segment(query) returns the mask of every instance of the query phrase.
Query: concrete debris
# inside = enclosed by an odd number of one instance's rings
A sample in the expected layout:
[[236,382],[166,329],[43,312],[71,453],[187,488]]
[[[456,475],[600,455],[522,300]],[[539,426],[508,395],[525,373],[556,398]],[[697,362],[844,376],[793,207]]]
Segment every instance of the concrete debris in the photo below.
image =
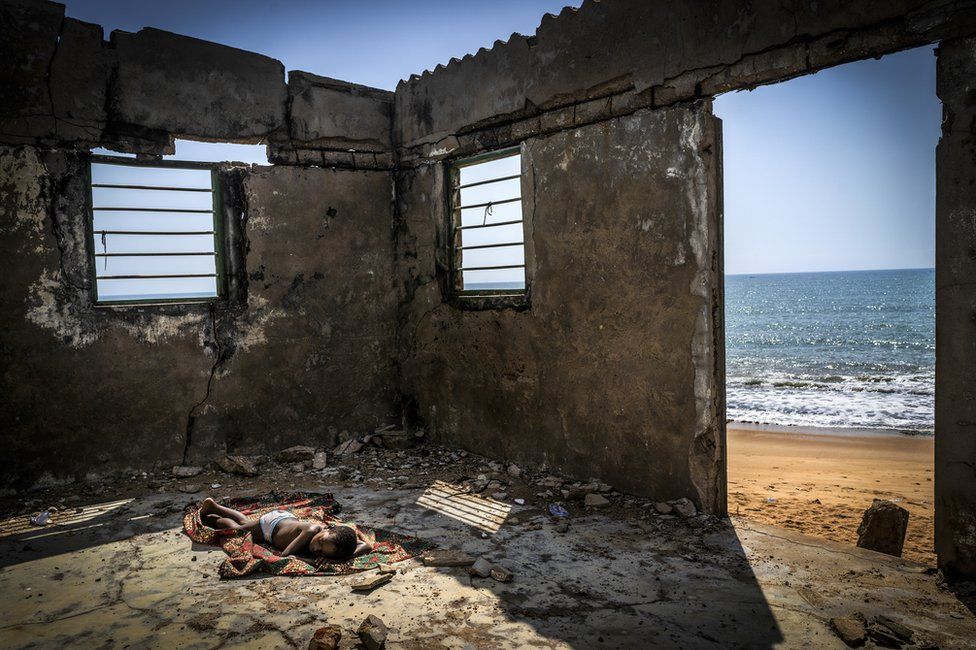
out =
[[395,566],[388,564],[380,564],[377,568],[378,571],[383,574],[395,574],[398,570]]
[[518,466],[514,464],[510,464],[507,469],[507,473],[514,478],[518,478],[521,474],[521,470]]
[[653,506],[656,512],[663,515],[671,514],[673,510],[672,506],[666,502],[654,502]]
[[317,629],[309,643],[308,650],[337,650],[342,636],[342,632],[339,626],[330,624]]
[[594,492],[586,495],[584,501],[584,505],[587,507],[601,508],[610,505],[610,501],[605,497]]
[[347,456],[358,453],[365,446],[359,441],[354,439],[350,439],[338,445],[333,451],[333,455],[343,456]]
[[844,616],[830,619],[830,627],[841,640],[849,647],[860,647],[864,645],[866,640],[866,630],[863,622],[857,618],[852,616]]
[[892,634],[905,643],[912,643],[914,639],[914,633],[911,629],[896,621],[886,616],[877,616],[874,622],[887,628]]
[[473,576],[484,578],[488,578],[491,573],[492,565],[493,564],[483,557],[476,560],[474,564],[468,568],[468,573]]
[[351,587],[353,591],[367,592],[391,581],[393,577],[394,573],[378,572],[373,574],[367,574],[352,583]]
[[499,582],[510,582],[513,577],[513,573],[505,567],[498,565],[492,565],[490,572],[490,576],[495,580]]
[[203,468],[198,466],[174,466],[171,471],[172,476],[179,478],[188,478],[196,476],[203,472]]
[[259,475],[257,468],[251,460],[243,456],[227,455],[217,459],[216,463],[221,470],[227,473],[251,477]]
[[313,455],[312,461],[312,468],[315,470],[324,470],[327,466],[327,454],[324,452],[318,452]]
[[436,549],[427,552],[421,555],[421,560],[425,566],[434,567],[466,567],[471,566],[475,563],[475,559],[462,551],[454,549]]
[[388,634],[388,629],[381,619],[374,615],[369,614],[359,627],[357,633],[362,644],[369,650],[379,650],[384,647]]
[[682,498],[671,502],[671,504],[675,512],[684,518],[694,517],[697,513],[697,509],[693,502],[686,498]]
[[276,460],[281,463],[294,463],[311,461],[316,453],[314,447],[302,446],[294,446],[278,452],[276,456]]
[[379,436],[383,446],[388,449],[395,450],[405,450],[414,446],[417,441],[417,437],[406,431],[398,430],[396,431],[386,431]]
[[866,510],[858,530],[858,537],[857,546],[894,556],[901,557],[908,525],[909,512],[891,501],[875,499],[871,507]]

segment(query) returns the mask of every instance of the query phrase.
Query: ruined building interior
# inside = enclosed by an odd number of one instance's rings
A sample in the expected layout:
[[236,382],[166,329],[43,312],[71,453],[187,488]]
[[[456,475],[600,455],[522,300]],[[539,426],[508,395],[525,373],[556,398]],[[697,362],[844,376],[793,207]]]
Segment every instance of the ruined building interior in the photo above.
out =
[[[959,585],[976,575],[976,2],[965,0],[723,2],[586,0],[580,8],[542,17],[538,29],[405,79],[393,93],[292,70],[265,56],[146,27],[131,34],[72,19],[57,2],[0,2],[0,211],[3,246],[0,298],[0,432],[5,513],[60,503],[58,527],[9,527],[0,536],[0,646],[82,644],[86,647],[306,647],[313,632],[328,623],[340,626],[347,648],[367,614],[385,621],[389,647],[845,647],[832,618],[888,616],[911,633],[901,645],[949,648],[976,644],[976,622]],[[727,516],[723,339],[722,126],[710,109],[714,96],[924,44],[938,44],[938,95],[945,110],[937,156],[936,568]],[[512,581],[483,581],[464,570],[409,561],[391,583],[364,594],[349,590],[355,576],[218,581],[221,549],[191,544],[181,532],[183,505],[208,495],[223,498],[272,490],[332,493],[355,518],[505,565]],[[139,234],[177,221],[139,220],[99,191],[127,185],[180,196],[184,220],[168,236],[183,251],[206,249],[181,267],[181,294],[161,296],[146,277],[172,269]],[[269,164],[167,162],[177,139],[267,145]],[[546,511],[547,495],[589,484],[610,509],[577,507],[570,528]],[[315,471],[272,460],[295,445],[327,452]],[[507,269],[479,267],[479,251],[500,244],[520,244]],[[478,194],[479,183],[504,178],[522,210]],[[369,436],[392,425],[421,444],[390,450]],[[228,456],[259,465],[258,476],[241,477],[213,465]],[[497,238],[478,238],[488,213],[514,227]],[[690,503],[695,516],[657,515],[652,503]],[[481,498],[451,490],[474,480],[495,483]],[[192,480],[172,477],[172,467],[204,467]]]

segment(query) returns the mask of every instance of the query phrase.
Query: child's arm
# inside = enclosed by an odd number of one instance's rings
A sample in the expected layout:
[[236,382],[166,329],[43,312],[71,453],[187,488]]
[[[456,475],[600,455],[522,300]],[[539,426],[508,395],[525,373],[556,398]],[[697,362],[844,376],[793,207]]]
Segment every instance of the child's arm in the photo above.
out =
[[321,526],[309,526],[302,531],[282,552],[280,556],[284,557],[293,556],[302,551],[307,549],[308,542],[321,530]]
[[367,542],[360,540],[352,556],[354,558],[370,552],[373,550],[372,545]]

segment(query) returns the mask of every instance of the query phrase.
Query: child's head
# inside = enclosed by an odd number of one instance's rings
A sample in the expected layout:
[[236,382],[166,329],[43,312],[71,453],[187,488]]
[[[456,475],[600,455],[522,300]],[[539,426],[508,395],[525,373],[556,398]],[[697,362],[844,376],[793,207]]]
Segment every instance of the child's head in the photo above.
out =
[[337,526],[332,528],[323,530],[316,534],[309,542],[309,549],[312,553],[334,559],[342,559],[353,555],[357,547],[358,539],[354,530],[348,526]]

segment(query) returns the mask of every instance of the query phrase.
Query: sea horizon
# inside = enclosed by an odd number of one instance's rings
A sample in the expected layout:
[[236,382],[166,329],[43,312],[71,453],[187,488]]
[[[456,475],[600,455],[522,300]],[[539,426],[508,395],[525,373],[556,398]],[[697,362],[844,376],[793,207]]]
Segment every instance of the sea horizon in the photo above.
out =
[[894,268],[872,269],[833,270],[819,271],[778,271],[770,272],[766,271],[760,272],[730,273],[724,273],[725,277],[759,276],[780,275],[830,274],[855,273],[889,272],[898,271],[935,271],[935,266],[929,267],[914,267]]
[[888,431],[918,434],[934,433],[934,268],[924,268],[746,274],[726,275],[726,370],[727,418],[735,422],[790,426]]

